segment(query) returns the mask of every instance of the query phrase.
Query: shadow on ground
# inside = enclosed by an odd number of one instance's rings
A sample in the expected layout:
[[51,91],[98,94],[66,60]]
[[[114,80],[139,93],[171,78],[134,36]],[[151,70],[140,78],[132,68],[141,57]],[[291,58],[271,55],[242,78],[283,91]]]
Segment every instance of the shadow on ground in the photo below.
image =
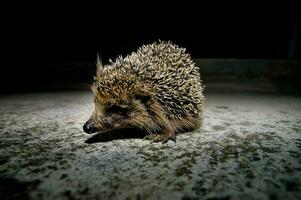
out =
[[90,144],[104,142],[108,142],[114,140],[123,139],[127,139],[140,138],[140,139],[144,138],[147,134],[145,131],[137,129],[132,128],[130,129],[126,129],[116,130],[106,133],[97,133],[85,141],[85,143]]

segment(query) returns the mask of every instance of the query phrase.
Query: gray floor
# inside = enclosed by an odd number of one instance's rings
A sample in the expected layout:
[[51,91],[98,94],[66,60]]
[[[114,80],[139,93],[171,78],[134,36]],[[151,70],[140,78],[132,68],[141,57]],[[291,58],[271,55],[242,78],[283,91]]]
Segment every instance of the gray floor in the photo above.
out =
[[58,92],[0,96],[0,199],[94,199],[257,199],[301,199],[301,96],[258,93],[210,93],[206,95],[206,102],[204,110],[204,129],[178,135],[177,143],[169,142],[165,144],[151,144],[147,141],[140,139],[120,139],[107,142],[100,142],[89,144],[84,142],[92,136],[83,133],[82,126],[93,108],[91,92],[84,91],[80,92]]

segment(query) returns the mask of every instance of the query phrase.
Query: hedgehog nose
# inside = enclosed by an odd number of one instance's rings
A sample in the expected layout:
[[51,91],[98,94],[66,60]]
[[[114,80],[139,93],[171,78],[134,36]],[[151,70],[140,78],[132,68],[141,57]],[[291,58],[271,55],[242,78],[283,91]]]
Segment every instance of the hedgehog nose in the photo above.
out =
[[84,132],[88,133],[89,134],[96,132],[96,127],[95,129],[94,124],[89,121],[88,121],[84,124],[83,128]]

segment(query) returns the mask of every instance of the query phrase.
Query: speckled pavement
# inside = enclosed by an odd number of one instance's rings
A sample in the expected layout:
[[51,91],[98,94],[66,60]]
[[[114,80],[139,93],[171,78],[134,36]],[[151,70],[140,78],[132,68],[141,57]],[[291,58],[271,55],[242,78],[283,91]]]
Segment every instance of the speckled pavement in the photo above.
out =
[[87,139],[93,137],[82,132],[82,125],[88,118],[93,107],[92,94],[86,90],[76,92],[61,92],[25,94],[0,96],[0,199],[126,199],[279,199],[301,199],[301,96],[289,96],[273,94],[213,93],[206,95],[206,103],[204,109],[204,122],[203,129],[178,135],[176,143],[170,141],[166,144],[154,143],[138,138],[130,139],[120,139],[104,142],[84,143]]

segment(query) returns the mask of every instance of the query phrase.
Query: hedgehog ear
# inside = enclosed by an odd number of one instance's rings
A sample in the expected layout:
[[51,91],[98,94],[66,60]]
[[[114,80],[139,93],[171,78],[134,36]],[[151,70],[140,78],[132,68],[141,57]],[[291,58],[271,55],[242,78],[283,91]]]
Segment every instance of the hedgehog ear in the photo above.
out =
[[101,56],[100,57],[98,53],[97,55],[97,60],[96,64],[97,68],[97,74],[96,72],[97,76],[97,77],[102,73],[103,69],[102,61]]
[[150,95],[148,95],[144,93],[137,93],[139,94],[135,94],[134,98],[140,101],[141,101],[141,103],[145,104],[151,100],[151,99]]

